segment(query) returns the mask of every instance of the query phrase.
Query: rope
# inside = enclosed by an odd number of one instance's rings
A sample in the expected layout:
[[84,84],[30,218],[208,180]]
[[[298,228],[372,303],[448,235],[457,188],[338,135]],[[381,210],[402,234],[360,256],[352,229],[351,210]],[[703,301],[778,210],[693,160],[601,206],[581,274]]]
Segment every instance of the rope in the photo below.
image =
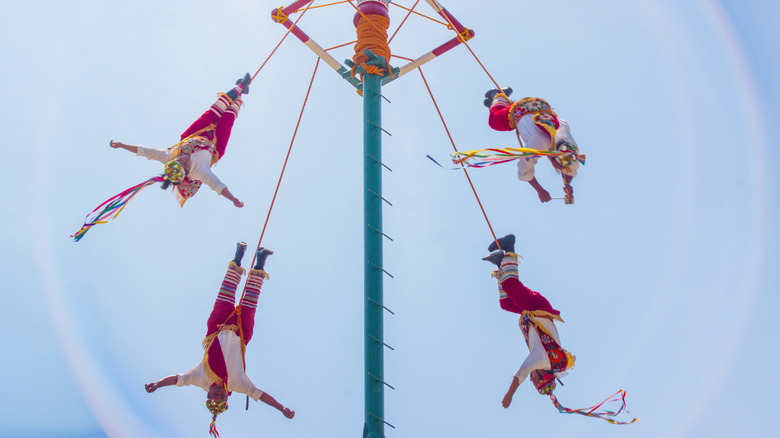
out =
[[[286,168],[291,152],[301,121],[309,97],[319,64],[320,60],[318,56],[312,76],[296,125],[282,168],[262,230],[258,243],[255,250],[251,264],[248,266],[254,266],[256,260],[257,252],[261,245],[263,237],[269,221],[270,217]],[[242,360],[244,368],[246,368],[245,357],[246,346],[244,339],[243,330],[241,320],[241,307],[239,304],[226,319],[225,322],[235,315],[237,315],[237,324],[241,341]],[[247,285],[245,281],[240,300],[243,300],[246,292]]]
[[[421,68],[417,67],[438,114],[455,152],[459,153],[446,123],[424,75]],[[461,163],[462,169],[466,177],[473,192],[491,233],[499,248],[501,249],[500,245],[487,215],[471,179],[465,166]]]
[[396,6],[400,8],[408,11],[417,15],[435,22],[444,26],[450,29],[451,29],[455,28],[450,24],[448,24],[423,14],[416,11],[412,11],[414,8],[414,6],[410,9],[403,6],[394,2],[391,2],[390,5]]
[[401,28],[409,17],[413,12],[413,11],[419,2],[421,0],[417,0],[409,11],[393,34],[388,40],[388,44],[389,44],[400,30]]
[[388,42],[387,30],[389,26],[389,18],[379,15],[366,15],[361,12],[361,17],[358,24],[357,31],[357,42],[355,45],[355,54],[352,59],[356,64],[361,65],[368,71],[368,67],[365,63],[370,59],[364,54],[365,50],[370,50],[378,56],[383,56],[388,63],[390,63],[391,53]]
[[[292,30],[302,18],[309,9],[312,8],[313,0],[307,6],[289,29],[285,33],[279,42],[271,52],[252,77],[251,79],[254,80],[255,78],[270,59],[274,55],[276,51]],[[283,7],[279,7],[276,11],[276,15],[274,16],[274,20],[279,23],[283,23],[288,20],[288,16],[283,13]]]
[[272,200],[269,209],[261,234],[257,247],[259,249],[274,205],[289,158],[302,118],[312,87],[315,76],[321,59],[318,57],[307,91],[294,131],[284,162]]
[[340,0],[342,1],[338,1],[321,5],[315,6],[310,7],[309,9],[315,9],[344,3],[348,3],[352,1],[353,0]]
[[[464,44],[475,59],[493,83],[496,89],[501,89],[501,87],[489,72],[479,58],[471,48],[467,41],[469,39],[467,35],[468,33],[468,29],[464,29],[464,33],[458,33],[459,40]],[[448,28],[455,30],[456,29],[454,25],[448,16],[445,13],[444,16],[449,24],[448,23]]]

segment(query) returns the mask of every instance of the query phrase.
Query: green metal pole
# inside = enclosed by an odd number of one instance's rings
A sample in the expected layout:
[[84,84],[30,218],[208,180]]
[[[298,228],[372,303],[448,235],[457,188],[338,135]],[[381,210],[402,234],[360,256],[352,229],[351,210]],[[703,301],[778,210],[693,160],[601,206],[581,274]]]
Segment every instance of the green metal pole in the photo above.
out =
[[381,107],[381,94],[382,76],[373,74],[365,74],[363,78],[363,91],[364,127],[363,135],[364,147],[364,260],[364,289],[365,293],[364,314],[365,337],[364,342],[365,364],[365,418],[363,438],[385,438],[384,428],[383,321],[383,291],[382,224]]

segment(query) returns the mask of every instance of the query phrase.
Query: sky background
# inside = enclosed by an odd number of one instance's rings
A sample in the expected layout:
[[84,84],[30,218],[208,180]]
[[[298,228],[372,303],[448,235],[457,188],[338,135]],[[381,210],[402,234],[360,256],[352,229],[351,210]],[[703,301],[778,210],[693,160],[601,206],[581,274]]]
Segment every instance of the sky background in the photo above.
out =
[[[496,234],[516,233],[522,281],[549,299],[567,322],[557,326],[564,346],[577,356],[577,364],[556,393],[566,407],[587,407],[624,387],[630,414],[643,420],[627,427],[560,413],[526,381],[507,410],[499,402],[527,352],[515,315],[500,310],[490,264],[481,261],[493,236],[462,173],[439,169],[424,157],[427,153],[445,163],[452,147],[416,70],[384,87],[383,125],[392,135],[383,138],[384,195],[394,206],[384,208],[385,252],[385,303],[396,315],[385,314],[385,377],[396,389],[386,391],[387,437],[532,436],[555,430],[560,436],[652,437],[771,435],[778,385],[772,371],[780,358],[776,312],[780,237],[778,229],[777,149],[772,128],[780,119],[778,3],[764,0],[474,2],[449,0],[442,4],[477,35],[468,43],[497,81],[516,90],[513,97],[543,96],[568,123],[588,161],[574,181],[576,204],[540,203],[531,187],[517,180],[513,163],[469,172]],[[0,204],[4,232],[0,263],[4,305],[0,307],[3,389],[0,393],[1,437],[207,437],[209,420],[201,389],[171,387],[147,395],[142,385],[198,364],[207,317],[236,241],[257,243],[317,57],[295,38],[288,38],[252,84],[223,160],[213,169],[246,206],[240,210],[205,187],[181,209],[170,194],[153,187],[138,195],[114,222],[93,228],[78,244],[70,239],[88,212],[109,197],[162,171],[159,164],[108,147],[109,139],[161,148],[177,143],[180,133],[244,72],[254,73],[285,32],[268,14],[280,4],[262,1],[6,2],[0,6],[0,87],[5,166]],[[247,371],[254,383],[297,411],[292,422],[261,402],[244,411],[244,395],[236,395],[217,423],[221,436],[361,436],[363,424],[362,103],[352,87],[321,63],[262,244],[274,249],[247,353]],[[494,84],[462,45],[422,67],[459,149],[514,146],[515,135],[490,130],[481,95]],[[345,4],[309,11],[299,25],[325,48],[354,40],[353,9]],[[453,37],[445,27],[420,17],[409,19],[391,45],[394,54],[413,59]],[[562,196],[559,177],[540,160],[536,177],[555,196]],[[391,6],[391,32],[405,13]],[[338,61],[352,56],[351,47],[332,51]],[[418,10],[433,15],[423,1]]]

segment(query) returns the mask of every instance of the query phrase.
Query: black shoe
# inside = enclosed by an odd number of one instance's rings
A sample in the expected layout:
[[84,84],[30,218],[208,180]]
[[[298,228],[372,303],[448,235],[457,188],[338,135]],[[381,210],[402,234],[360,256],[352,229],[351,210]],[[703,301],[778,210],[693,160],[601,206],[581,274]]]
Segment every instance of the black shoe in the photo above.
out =
[[269,255],[273,254],[272,250],[261,247],[257,250],[256,257],[256,261],[255,265],[253,269],[260,270],[264,269],[264,265],[266,260]]
[[238,242],[236,246],[236,249],[235,256],[233,261],[240,267],[241,266],[241,262],[246,250],[247,244],[244,242]]
[[506,87],[499,91],[499,90],[495,88],[488,90],[485,94],[485,99],[482,103],[488,108],[490,108],[493,100],[499,92],[503,92],[507,97],[511,95],[512,91],[511,87]]
[[488,251],[495,251],[499,249],[498,245],[500,245],[500,249],[509,252],[514,252],[515,237],[512,233],[498,239],[498,244],[494,241],[488,246]]
[[499,267],[505,255],[504,251],[496,251],[487,256],[482,258],[482,260],[491,262],[492,263]]
[[246,73],[244,77],[239,79],[236,81],[236,85],[241,84],[243,88],[241,95],[242,94],[248,94],[249,90],[249,86],[251,82],[251,77],[249,73]]
[[[238,85],[240,84],[242,88],[240,94],[248,94],[249,90],[249,85],[251,82],[251,76],[247,72],[244,77],[237,80],[235,84]],[[239,95],[239,94],[235,87],[226,93],[230,98],[233,102]]]

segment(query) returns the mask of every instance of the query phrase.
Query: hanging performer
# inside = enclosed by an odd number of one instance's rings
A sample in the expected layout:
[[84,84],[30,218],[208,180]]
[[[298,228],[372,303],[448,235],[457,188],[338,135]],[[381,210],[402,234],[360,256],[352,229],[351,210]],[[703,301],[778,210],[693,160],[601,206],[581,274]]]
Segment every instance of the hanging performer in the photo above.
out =
[[[502,407],[508,408],[519,385],[529,376],[539,394],[549,396],[560,412],[572,413],[601,418],[615,424],[626,424],[606,417],[613,417],[622,411],[622,407],[617,412],[607,411],[601,412],[596,409],[612,398],[594,407],[580,410],[566,408],[561,405],[553,393],[556,387],[556,379],[563,377],[574,365],[576,357],[562,347],[555,321],[564,322],[559,311],[553,308],[550,303],[543,295],[528,288],[518,279],[518,255],[514,252],[515,236],[510,234],[491,243],[487,250],[494,252],[482,259],[497,264],[498,270],[492,274],[498,279],[499,303],[502,309],[521,315],[519,324],[530,352],[515,374],[502,401]],[[625,393],[622,389],[616,395],[624,402]]]
[[[488,124],[492,129],[500,131],[515,131],[525,148],[546,152],[569,152],[569,154],[548,157],[554,168],[562,175],[566,204],[574,203],[572,180],[577,174],[580,162],[584,162],[584,156],[580,155],[577,145],[572,136],[567,122],[559,118],[546,101],[540,98],[528,97],[512,103],[508,96],[513,92],[510,87],[502,90],[492,89],[485,93],[484,105],[490,109]],[[552,199],[548,191],[544,189],[535,177],[534,167],[540,155],[520,157],[517,161],[519,180],[528,182],[536,191],[541,202],[545,203]]]
[[230,263],[207,323],[207,333],[203,343],[205,354],[200,363],[183,374],[170,375],[159,380],[145,385],[146,391],[151,393],[161,387],[175,385],[180,387],[190,385],[198,386],[207,392],[206,406],[212,415],[210,434],[217,436],[215,424],[218,415],[228,409],[227,398],[234,392],[240,392],[257,401],[261,401],[279,410],[286,418],[293,419],[295,412],[279,403],[275,398],[255,386],[246,374],[244,352],[253,335],[254,320],[258,299],[263,282],[269,276],[263,269],[267,257],[274,252],[262,247],[258,249],[254,268],[250,271],[246,283],[246,291],[237,308],[235,304],[235,294],[242,275],[246,271],[240,266],[246,247],[245,242],[238,242],[235,257]]
[[164,163],[164,173],[126,190],[104,202],[88,215],[83,226],[73,236],[77,242],[94,225],[108,222],[116,217],[130,200],[144,188],[158,182],[162,182],[161,189],[167,189],[172,183],[174,195],[181,206],[198,191],[203,183],[232,202],[235,206],[240,208],[244,205],[210,169],[224,156],[234,122],[243,103],[239,95],[248,93],[251,78],[248,73],[238,80],[233,88],[226,93],[220,94],[216,102],[193,123],[181,136],[181,141],[168,149],[149,148],[112,141],[110,143],[111,148],[120,148],[146,158]]

